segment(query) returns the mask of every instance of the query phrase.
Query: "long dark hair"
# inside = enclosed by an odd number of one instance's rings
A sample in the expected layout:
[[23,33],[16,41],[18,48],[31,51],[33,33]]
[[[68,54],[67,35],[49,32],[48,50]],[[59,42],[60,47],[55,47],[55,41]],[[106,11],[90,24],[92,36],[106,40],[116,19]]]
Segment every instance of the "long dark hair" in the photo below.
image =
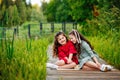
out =
[[68,41],[68,39],[66,35],[62,32],[58,32],[58,34],[57,32],[54,39],[53,50],[53,57],[57,57],[58,55],[58,46],[59,48],[60,46],[62,45],[58,43],[58,36],[61,35],[65,36],[66,37],[66,41]]
[[78,53],[78,57],[81,53],[81,40],[83,40],[88,43],[91,49],[93,50],[93,48],[88,40],[81,34],[76,30],[73,30],[68,34],[71,35],[75,36],[76,40],[77,38],[77,43],[74,44],[76,49]]

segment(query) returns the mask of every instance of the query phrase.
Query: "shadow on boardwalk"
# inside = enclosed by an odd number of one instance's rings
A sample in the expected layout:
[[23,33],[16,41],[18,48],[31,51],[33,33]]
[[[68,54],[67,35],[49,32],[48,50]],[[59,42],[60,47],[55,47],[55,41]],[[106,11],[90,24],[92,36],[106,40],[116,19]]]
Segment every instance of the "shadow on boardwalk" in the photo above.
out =
[[[85,71],[81,70],[67,69],[59,70],[55,70],[48,68],[46,69],[47,73],[46,80],[120,80],[120,71],[114,68],[112,71],[105,72],[97,71]],[[49,47],[48,45],[48,49],[47,53],[49,58],[48,62],[54,63],[57,59],[58,58],[52,58],[52,49],[51,44]],[[104,61],[104,60],[100,59],[100,63],[108,64]]]

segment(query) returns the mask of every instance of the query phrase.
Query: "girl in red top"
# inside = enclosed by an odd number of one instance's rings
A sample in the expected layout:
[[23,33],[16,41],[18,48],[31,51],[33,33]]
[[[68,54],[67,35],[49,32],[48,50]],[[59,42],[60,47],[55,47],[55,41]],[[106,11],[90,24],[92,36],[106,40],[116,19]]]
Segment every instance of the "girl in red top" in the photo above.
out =
[[55,36],[55,38],[53,48],[53,57],[58,57],[59,59],[55,64],[47,63],[47,67],[59,69],[68,69],[73,68],[78,64],[78,60],[76,54],[77,56],[77,52],[72,42],[67,39],[66,35],[62,32],[58,32]]

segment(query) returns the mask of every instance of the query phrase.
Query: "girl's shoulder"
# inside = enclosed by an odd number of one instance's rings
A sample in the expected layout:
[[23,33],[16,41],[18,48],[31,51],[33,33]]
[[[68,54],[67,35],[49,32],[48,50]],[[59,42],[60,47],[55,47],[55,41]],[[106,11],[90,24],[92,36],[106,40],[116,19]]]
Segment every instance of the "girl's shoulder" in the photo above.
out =
[[87,42],[83,40],[81,40],[81,44],[86,44]]
[[82,40],[81,43],[82,46],[88,46],[89,45],[86,41]]

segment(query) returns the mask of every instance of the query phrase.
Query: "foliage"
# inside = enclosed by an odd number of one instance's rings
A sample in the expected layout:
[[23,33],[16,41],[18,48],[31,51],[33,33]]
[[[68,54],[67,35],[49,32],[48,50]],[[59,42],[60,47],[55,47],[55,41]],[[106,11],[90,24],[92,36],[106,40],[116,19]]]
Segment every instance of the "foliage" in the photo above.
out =
[[79,23],[84,25],[85,23],[86,25],[86,20],[90,20],[95,18],[93,17],[96,16],[94,17],[99,16],[99,14],[98,10],[102,11],[102,8],[106,9],[105,10],[113,8],[113,6],[114,6],[120,9],[119,2],[119,0],[116,1],[112,0],[51,0],[50,3],[47,3],[43,2],[42,9],[44,13],[44,15],[46,15],[48,21],[51,22],[69,22],[74,21],[79,22]]
[[49,43],[48,40],[49,39],[43,38],[38,40],[20,39],[15,39],[14,42],[14,53],[12,58],[10,59],[7,58],[7,55],[10,56],[4,52],[6,48],[4,46],[4,51],[1,50],[1,47],[0,50],[0,73],[1,77],[0,75],[0,80],[19,80],[17,79],[24,80],[45,80],[46,78],[46,64],[45,64],[47,60],[46,50]]
[[[25,4],[26,3],[20,0],[18,0],[17,4],[16,2],[17,9],[18,7],[19,19],[20,17],[19,22],[20,24],[24,23],[27,19],[26,17],[28,16],[26,14],[27,10]],[[19,3],[18,4],[18,2],[19,2]]]
[[93,35],[91,36],[96,35],[100,34],[101,36],[101,34],[105,35],[109,32],[107,31],[111,31],[118,32],[120,28],[119,29],[120,25],[120,11],[117,7],[113,6],[113,7],[109,9],[105,9],[103,8],[99,11],[100,15],[97,17],[91,20],[87,20],[87,24],[82,26],[82,33],[84,33],[86,35]]
[[69,4],[71,9],[70,13],[72,17],[72,19],[81,23],[81,22],[85,22],[86,19],[91,19],[93,15],[92,16],[93,6],[98,2],[95,0],[89,0],[91,1],[85,0],[76,0],[78,1],[69,0]]
[[92,15],[93,5],[97,3],[97,1],[95,0],[87,1],[89,0],[75,0],[77,1],[69,0],[51,0],[50,3],[45,6],[43,4],[44,11],[43,11],[47,17],[48,21],[64,22],[67,21],[67,22],[74,21],[84,22],[86,19],[91,19],[92,17]]
[[[14,51],[14,32],[13,35],[12,40],[9,39],[9,37],[7,41],[5,37],[5,45],[7,56],[7,57],[10,61],[13,57]],[[2,43],[2,45],[3,45],[3,44]]]
[[120,0],[98,0],[99,4],[99,5],[102,9],[103,7],[109,9],[112,7],[113,7],[113,5],[118,8],[120,9],[120,4],[119,6]]
[[33,6],[32,7],[30,2],[28,3],[26,3],[26,0],[13,0],[15,1],[9,0],[1,0],[0,3],[0,27],[11,27],[20,25],[27,21],[34,21],[32,20],[36,21],[41,22],[39,21],[44,22],[46,21],[45,15],[44,17],[43,14],[41,10],[40,11],[40,7],[37,6],[37,8]]
[[31,21],[46,22],[46,19],[41,10],[41,8],[40,8],[36,5],[35,4],[32,8],[31,14],[30,18],[31,16]]
[[105,36],[101,35],[102,36],[97,35],[99,36],[89,37],[90,41],[94,46],[95,50],[98,52],[99,56],[105,60],[108,64],[110,64],[116,68],[120,70],[120,57],[119,59],[120,53],[119,55],[120,51],[120,47],[118,47],[120,44],[120,39],[119,41],[120,37],[120,35],[119,37],[120,32],[118,33],[112,34],[115,32],[108,31],[110,35],[110,36],[106,38],[106,36],[109,36],[107,35]]

